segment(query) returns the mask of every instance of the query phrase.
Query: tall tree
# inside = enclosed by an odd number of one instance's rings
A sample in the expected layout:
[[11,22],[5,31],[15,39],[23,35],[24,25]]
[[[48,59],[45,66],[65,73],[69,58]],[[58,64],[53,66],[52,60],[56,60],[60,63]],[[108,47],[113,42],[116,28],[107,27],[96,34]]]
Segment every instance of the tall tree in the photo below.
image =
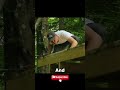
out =
[[59,28],[60,30],[64,30],[65,26],[64,25],[64,18],[59,18]]
[[[5,54],[5,68],[8,69],[7,75],[7,79],[9,80],[13,79],[13,81],[7,81],[6,87],[7,89],[5,90],[32,90],[34,89],[33,85],[34,85],[32,82],[35,82],[32,80],[31,74],[26,73],[23,75],[21,75],[22,71],[28,72],[27,71],[28,69],[33,70],[34,70],[34,34],[34,21],[35,17],[34,12],[34,0],[15,0],[9,1],[11,0],[6,0],[4,7],[3,13],[4,19],[4,28],[5,42],[4,46],[5,50],[4,56]],[[29,83],[29,79],[30,81],[31,79],[31,85],[27,86],[28,84],[26,84],[26,88],[23,87],[25,83],[24,83],[24,80],[27,80]],[[13,78],[18,78],[18,76],[22,78],[19,79],[23,80],[23,82],[18,84],[16,83],[20,81],[16,79],[15,83]],[[28,80],[28,78],[26,79],[26,77],[30,77]],[[33,75],[32,75],[33,77],[35,76]],[[26,76],[25,78],[23,77]]]
[[48,27],[48,19],[49,18],[46,17],[42,18],[42,30],[41,31],[43,36],[43,40],[45,47],[43,48],[47,49],[48,42],[47,39]]
[[42,19],[40,18],[39,17],[36,21],[35,26],[36,34],[35,32],[36,36],[36,50],[37,54],[36,52],[37,56],[37,60],[40,56],[41,58],[43,54],[42,55],[43,48],[44,50],[43,37],[41,33],[42,25]]

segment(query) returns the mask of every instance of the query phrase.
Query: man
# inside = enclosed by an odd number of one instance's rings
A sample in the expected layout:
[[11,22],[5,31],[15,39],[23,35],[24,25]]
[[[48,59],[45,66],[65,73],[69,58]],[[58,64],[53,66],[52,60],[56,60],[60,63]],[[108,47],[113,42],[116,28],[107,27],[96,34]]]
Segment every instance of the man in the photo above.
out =
[[85,44],[86,42],[86,51],[90,51],[93,50],[100,48],[104,41],[105,41],[106,33],[105,28],[101,25],[97,23],[96,23],[93,21],[89,19],[85,18],[85,28],[86,40]]
[[57,52],[63,50],[67,48],[72,48],[77,47],[78,44],[80,40],[78,37],[72,34],[71,33],[64,30],[58,30],[60,31],[52,32],[54,31],[49,32],[47,36],[49,43],[48,47],[49,53],[54,52],[52,53]]

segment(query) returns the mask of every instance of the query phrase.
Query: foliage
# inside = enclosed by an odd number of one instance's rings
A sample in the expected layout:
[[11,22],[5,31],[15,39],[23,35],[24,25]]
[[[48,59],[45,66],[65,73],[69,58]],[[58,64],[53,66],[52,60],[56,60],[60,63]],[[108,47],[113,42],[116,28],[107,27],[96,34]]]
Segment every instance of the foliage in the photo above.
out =
[[56,18],[52,17],[48,19],[49,27],[50,30],[55,30],[59,28],[59,24],[58,21],[59,23],[59,18]]
[[[64,16],[63,20],[64,18],[64,23],[63,21],[64,26],[64,30],[68,31],[79,37],[80,37],[81,41],[82,44],[85,40],[84,24],[84,21],[83,23],[82,18],[65,18]],[[55,31],[59,30],[59,18],[55,17],[50,18],[48,20],[49,30]]]
[[86,0],[86,17],[87,17],[95,21],[95,22],[103,24],[106,29],[106,30],[108,33],[107,37],[107,41],[110,42],[117,40],[120,40],[120,29],[119,31],[120,27],[120,19],[119,21],[120,15],[120,0]]

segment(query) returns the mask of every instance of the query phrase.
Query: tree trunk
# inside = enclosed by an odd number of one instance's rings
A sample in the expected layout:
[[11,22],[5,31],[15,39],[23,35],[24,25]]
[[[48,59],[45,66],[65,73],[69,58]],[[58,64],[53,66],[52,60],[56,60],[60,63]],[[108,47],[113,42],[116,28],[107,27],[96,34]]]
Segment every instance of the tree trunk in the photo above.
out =
[[2,11],[5,1],[6,0],[0,0],[0,13]]
[[39,57],[42,57],[42,51],[44,48],[43,42],[43,38],[41,32],[42,26],[42,22],[41,18],[38,18],[35,24],[36,36],[36,50],[37,54],[36,52],[37,56],[37,60]]
[[64,28],[64,18],[59,18],[59,30],[64,30],[65,26]]
[[47,37],[48,29],[48,18],[44,17],[46,18],[42,18],[42,31],[41,31],[43,36],[43,40],[45,47],[46,50],[48,43]]
[[37,37],[37,55],[39,55],[39,57],[43,57],[45,53],[46,55],[47,51],[47,47],[48,43],[47,37],[48,29],[48,18],[38,18],[36,22],[36,27],[35,25]]
[[[40,19],[42,19],[42,27],[41,32],[43,41],[42,39],[42,46],[45,46],[39,50],[43,50],[41,51],[42,57],[43,58],[46,54],[47,56],[48,51],[47,53],[48,49],[47,51],[48,45],[47,35],[48,31],[48,18],[46,17]],[[39,68],[39,71],[42,73],[49,73],[50,72],[49,69],[49,65],[46,65],[46,66]],[[39,38],[38,35],[37,37]]]
[[[6,0],[5,5],[3,12],[4,16],[4,22],[5,28],[4,26],[5,43],[4,47],[5,51],[4,56],[5,54],[5,67],[8,71],[7,73],[6,71],[7,79],[6,86],[7,90],[20,90],[20,85],[21,86],[25,86],[22,84],[26,84],[24,82],[25,79],[23,77],[23,82],[21,82],[21,85],[20,84],[18,85],[17,81],[11,84],[11,82],[15,80],[13,79],[18,79],[20,76],[22,80],[22,77],[26,76],[30,77],[28,81],[33,81],[30,75],[32,74],[33,78],[34,76],[34,72],[32,72],[32,70],[34,70],[34,34],[34,14],[34,0],[25,0],[27,1],[21,0],[23,1],[18,0],[14,0],[10,1],[11,0]],[[31,89],[26,89],[29,87],[21,87],[22,89],[23,90],[33,90],[34,84],[31,82]],[[28,71],[29,68],[31,71],[30,73],[22,73]],[[15,85],[19,86],[17,88],[12,88],[13,86],[17,86]],[[9,81],[10,79],[11,81]]]

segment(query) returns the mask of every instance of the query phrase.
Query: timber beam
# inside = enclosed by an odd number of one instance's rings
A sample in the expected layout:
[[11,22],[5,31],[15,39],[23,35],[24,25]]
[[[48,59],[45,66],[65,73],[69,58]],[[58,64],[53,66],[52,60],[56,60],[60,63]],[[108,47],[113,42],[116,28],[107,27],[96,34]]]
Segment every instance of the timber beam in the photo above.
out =
[[66,63],[62,62],[61,64],[62,68],[65,68],[67,73],[84,73],[86,74],[86,78],[94,78],[104,75],[111,73],[118,72],[120,71],[120,47],[112,47],[114,48],[109,48],[101,51],[97,53],[85,56],[85,61],[84,59],[81,63],[77,64],[68,63],[64,62]]
[[86,63],[84,64],[86,67],[86,77],[94,77],[107,74],[110,73],[118,71],[120,71],[120,47],[113,47],[115,48],[111,48],[101,51],[101,52],[94,55],[89,56],[87,57],[86,55]]
[[69,60],[81,57],[85,56],[85,46],[84,45],[79,47],[78,47],[67,50],[65,50],[58,52],[50,54],[38,60],[38,67],[39,67],[43,66],[57,63]]

